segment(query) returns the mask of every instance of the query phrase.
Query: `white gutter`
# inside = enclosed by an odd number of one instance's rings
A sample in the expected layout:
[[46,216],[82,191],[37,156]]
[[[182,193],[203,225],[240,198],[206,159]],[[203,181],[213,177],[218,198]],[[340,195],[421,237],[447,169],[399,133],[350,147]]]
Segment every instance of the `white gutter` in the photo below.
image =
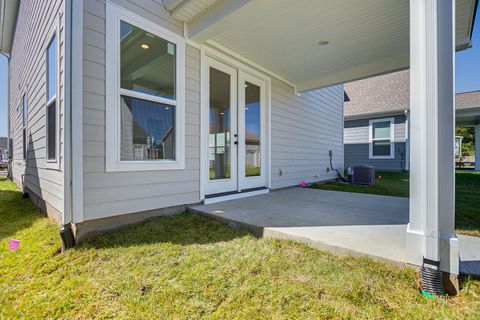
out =
[[65,16],[64,25],[65,32],[64,61],[64,83],[65,81],[64,90],[64,169],[64,199],[63,226],[67,226],[72,223],[72,208],[71,203],[72,193],[71,184],[72,168],[71,164],[72,156],[72,118],[71,114],[72,108],[72,48],[73,11],[73,0],[67,0],[64,2],[65,8]]
[[363,114],[356,115],[344,116],[344,120],[347,121],[365,119],[375,118],[380,117],[387,116],[400,115],[404,115],[405,113],[405,109],[400,109],[398,110],[394,110],[386,112],[378,112]]
[[[64,79],[65,83],[64,90],[65,93],[64,104],[64,208],[62,226],[60,233],[62,240],[62,250],[75,246],[75,240],[72,225],[79,220],[83,220],[83,176],[82,159],[83,155],[82,132],[83,121],[82,116],[83,112],[82,103],[82,70],[83,2],[76,0],[65,0],[65,47],[64,58],[65,62]],[[82,217],[75,217],[78,213]],[[81,202],[78,201],[80,195]],[[76,142],[80,139],[79,143]]]
[[64,138],[65,142],[64,147],[64,208],[62,226],[60,233],[62,240],[62,251],[75,245],[75,241],[72,226],[76,222],[83,221],[83,137],[82,133],[83,121],[83,111],[82,94],[83,90],[82,81],[83,71],[82,73],[83,17],[83,2],[76,0],[65,0],[65,50],[64,54],[65,66],[64,78],[65,84],[64,89],[65,93],[64,106]]

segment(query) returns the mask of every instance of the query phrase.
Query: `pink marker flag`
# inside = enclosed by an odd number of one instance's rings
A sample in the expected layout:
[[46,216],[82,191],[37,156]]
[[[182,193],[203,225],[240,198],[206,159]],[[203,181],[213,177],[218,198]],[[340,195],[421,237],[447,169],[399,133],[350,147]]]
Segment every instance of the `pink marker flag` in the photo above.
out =
[[302,180],[301,185],[302,188],[306,187],[306,183],[307,182],[303,181]]
[[15,239],[11,239],[9,242],[9,249],[14,251],[18,250],[18,248],[20,244],[20,240]]

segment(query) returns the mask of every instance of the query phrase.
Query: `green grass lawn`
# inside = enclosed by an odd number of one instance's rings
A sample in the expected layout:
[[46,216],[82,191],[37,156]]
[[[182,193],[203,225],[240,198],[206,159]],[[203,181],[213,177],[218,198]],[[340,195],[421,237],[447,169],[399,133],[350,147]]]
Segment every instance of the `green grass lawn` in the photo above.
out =
[[[475,172],[456,172],[456,228],[459,233],[480,236],[480,172]],[[409,173],[401,172],[377,172],[377,176],[382,175],[381,183],[377,180],[375,184],[370,186],[343,184],[332,182],[321,184],[314,184],[312,188],[327,190],[341,191],[385,195],[407,197],[409,196]]]
[[[8,181],[0,180],[0,319],[32,318],[41,319],[46,318],[89,319],[94,318],[157,319],[320,319],[369,319],[392,318],[402,319],[465,318],[478,319],[480,315],[480,281],[469,279],[463,281],[460,295],[443,301],[424,298],[419,292],[417,272],[410,268],[401,268],[359,257],[340,257],[294,242],[269,239],[258,239],[243,231],[231,229],[219,223],[197,215],[184,214],[162,218],[98,236],[63,254],[58,253],[60,242],[57,229],[27,200],[22,199],[17,189]],[[7,243],[12,237],[22,241],[17,252],[7,250]]]

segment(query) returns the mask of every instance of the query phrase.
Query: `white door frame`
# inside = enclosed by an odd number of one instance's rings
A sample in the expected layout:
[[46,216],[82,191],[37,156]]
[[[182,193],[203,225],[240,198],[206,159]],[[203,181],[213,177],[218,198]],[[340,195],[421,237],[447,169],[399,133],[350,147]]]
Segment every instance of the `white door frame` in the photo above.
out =
[[207,185],[209,180],[208,145],[209,115],[209,86],[208,77],[209,59],[214,59],[233,68],[237,69],[238,73],[242,73],[253,76],[265,82],[265,106],[264,110],[265,114],[265,124],[263,129],[265,132],[264,152],[265,176],[265,186],[271,189],[271,78],[235,58],[233,58],[207,45],[202,45],[200,49],[201,51],[201,77],[200,102],[201,100],[200,125],[200,199],[204,200],[207,193]]
[[[216,60],[206,56],[205,61],[206,70],[204,74],[203,82],[209,84],[210,80],[210,67],[230,75],[230,141],[229,145],[230,149],[230,177],[225,179],[211,180],[209,178],[210,171],[209,166],[209,159],[207,154],[206,164],[208,173],[205,183],[205,191],[211,194],[233,191],[237,190],[238,186],[238,155],[237,148],[238,144],[237,131],[238,131],[237,126],[238,122],[237,118],[238,112],[238,71],[234,68]],[[207,149],[210,137],[209,122],[208,115],[209,117],[210,86],[208,85],[204,95],[207,103],[205,112],[207,116],[207,125],[201,133],[201,139],[206,140],[207,145]],[[225,149],[227,148],[227,144],[225,141]]]

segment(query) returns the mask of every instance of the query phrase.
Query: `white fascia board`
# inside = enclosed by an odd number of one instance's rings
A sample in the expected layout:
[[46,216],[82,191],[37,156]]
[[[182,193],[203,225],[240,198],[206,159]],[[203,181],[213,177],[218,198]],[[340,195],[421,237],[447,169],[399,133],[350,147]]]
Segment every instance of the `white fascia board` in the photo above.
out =
[[363,114],[349,116],[345,116],[344,119],[346,121],[358,120],[363,119],[369,119],[381,117],[401,115],[405,115],[405,111],[406,110],[402,109],[401,110],[397,110],[386,112],[382,112]]

